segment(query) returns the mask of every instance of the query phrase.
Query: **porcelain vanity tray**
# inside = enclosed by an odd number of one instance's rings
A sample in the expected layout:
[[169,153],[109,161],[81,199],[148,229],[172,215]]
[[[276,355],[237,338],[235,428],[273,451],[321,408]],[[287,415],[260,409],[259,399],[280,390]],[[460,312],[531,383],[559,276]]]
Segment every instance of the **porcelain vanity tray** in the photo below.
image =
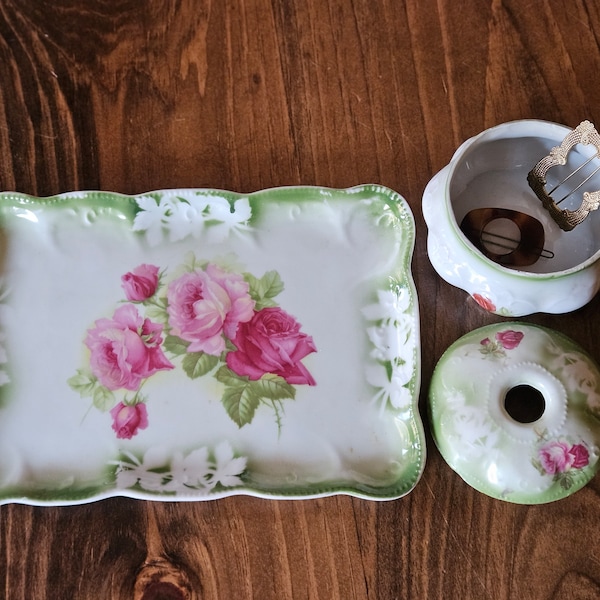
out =
[[413,217],[406,202],[394,192],[376,185],[340,190],[308,187],[275,189],[244,195],[215,190],[168,190],[134,196],[82,191],[43,199],[15,193],[0,194],[2,265],[0,376],[0,501],[36,504],[73,504],[118,495],[149,499],[182,500],[211,499],[236,494],[276,498],[305,498],[341,493],[372,499],[397,499],[412,490],[423,471],[425,456],[424,432],[417,409],[420,378],[418,303],[410,269],[415,233]]

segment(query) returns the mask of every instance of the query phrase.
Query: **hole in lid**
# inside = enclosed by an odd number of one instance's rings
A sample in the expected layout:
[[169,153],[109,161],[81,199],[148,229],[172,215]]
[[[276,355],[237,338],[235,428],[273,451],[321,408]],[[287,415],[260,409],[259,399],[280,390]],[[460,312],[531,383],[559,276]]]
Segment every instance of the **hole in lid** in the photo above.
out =
[[535,388],[526,384],[520,384],[508,390],[505,397],[504,404],[505,409],[511,418],[520,423],[526,424],[534,422],[541,418],[545,410],[545,400],[543,394]]

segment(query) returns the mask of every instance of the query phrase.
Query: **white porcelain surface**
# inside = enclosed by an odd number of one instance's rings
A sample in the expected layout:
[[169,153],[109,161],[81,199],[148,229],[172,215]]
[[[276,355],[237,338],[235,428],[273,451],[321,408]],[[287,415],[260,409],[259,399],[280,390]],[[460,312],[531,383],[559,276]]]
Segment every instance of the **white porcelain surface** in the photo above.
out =
[[[527,174],[537,162],[559,144],[570,129],[561,125],[535,120],[525,120],[506,123],[485,131],[462,144],[448,165],[432,178],[425,190],[423,198],[423,214],[428,227],[428,252],[431,263],[442,278],[467,292],[482,306],[491,312],[507,316],[521,316],[537,312],[562,313],[577,309],[591,300],[600,287],[600,215],[593,213],[580,225],[570,232],[561,231],[527,184]],[[545,232],[544,249],[554,253],[554,258],[541,258],[529,267],[513,268],[500,265],[483,255],[461,232],[458,224],[471,209],[484,207],[507,208],[528,214],[541,222]],[[590,148],[578,147],[571,153],[574,164],[580,164],[590,153]],[[586,185],[586,190],[600,189],[599,178],[592,178]]]
[[344,493],[371,499],[394,499],[411,491],[420,476],[425,460],[424,436],[417,408],[420,380],[418,303],[410,269],[415,234],[414,221],[408,205],[397,193],[380,186],[362,186],[346,190],[306,187],[266,190],[246,195],[217,190],[164,190],[131,197],[102,192],[78,192],[44,199],[13,193],[0,194],[3,259],[1,267],[0,327],[0,502],[75,503],[116,495],[168,500],[216,498],[233,494],[294,498]]

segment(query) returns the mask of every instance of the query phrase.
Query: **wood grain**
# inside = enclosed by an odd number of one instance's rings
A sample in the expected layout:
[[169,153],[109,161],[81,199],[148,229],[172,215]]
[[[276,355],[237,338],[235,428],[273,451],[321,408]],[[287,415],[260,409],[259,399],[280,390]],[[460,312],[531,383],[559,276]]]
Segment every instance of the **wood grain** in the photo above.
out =
[[[0,189],[44,195],[77,189],[104,189],[130,193],[170,187],[215,187],[244,192],[280,185],[311,184],[339,187],[378,182],[404,194],[414,211],[418,234],[413,265],[422,318],[422,411],[425,417],[427,386],[437,360],[450,343],[469,330],[497,320],[437,277],[426,256],[426,230],[421,214],[421,196],[427,181],[446,164],[459,143],[489,126],[514,119],[540,118],[576,126],[584,117],[600,123],[596,73],[600,72],[600,4],[581,0],[566,2],[503,0],[328,0],[177,0],[87,0],[0,0]],[[446,466],[428,434],[428,465],[415,491],[399,501],[376,503],[341,496],[307,501],[268,501],[240,496],[202,504],[151,503],[118,498],[69,508],[0,506],[0,596],[7,598],[138,599],[392,599],[401,598],[587,599],[600,598],[600,483],[598,479],[570,498],[544,507],[517,506],[493,500],[471,489]],[[526,319],[567,333],[600,361],[599,299],[575,313],[561,316],[537,315]]]

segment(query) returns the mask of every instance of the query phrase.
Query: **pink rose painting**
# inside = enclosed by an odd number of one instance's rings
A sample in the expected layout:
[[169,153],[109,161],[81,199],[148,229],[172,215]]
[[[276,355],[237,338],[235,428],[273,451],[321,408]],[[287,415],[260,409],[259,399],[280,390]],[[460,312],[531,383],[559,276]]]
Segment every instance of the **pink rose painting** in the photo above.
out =
[[579,469],[583,468],[589,464],[589,452],[586,447],[582,444],[576,444],[570,447],[569,453],[573,456],[573,462],[571,466],[575,469]]
[[141,264],[132,271],[125,274],[121,277],[122,284],[127,300],[131,302],[142,302],[148,299],[154,295],[157,289],[159,281],[159,270],[157,266],[146,264]]
[[505,331],[499,332],[495,335],[495,338],[500,344],[504,349],[509,350],[515,349],[519,345],[525,335],[522,332],[510,330]]
[[275,297],[285,289],[277,271],[269,271],[261,277],[232,271],[211,262],[199,262],[193,257],[170,277],[166,268],[162,273],[156,265],[140,264],[120,277],[125,299],[110,318],[99,318],[87,332],[84,343],[89,351],[89,365],[69,379],[69,386],[83,397],[89,397],[96,408],[109,413],[116,438],[128,440],[149,426],[149,388],[143,386],[160,371],[180,370],[192,380],[211,375],[222,391],[221,401],[230,418],[240,427],[251,423],[260,405],[271,405],[279,428],[284,400],[295,398],[297,385],[315,386],[316,381],[303,361],[317,350],[312,337],[301,331],[299,321],[276,304]]
[[519,346],[524,337],[523,332],[512,330],[506,330],[495,333],[494,340],[492,340],[488,337],[480,341],[480,352],[485,355],[490,355],[498,358],[506,357],[506,350],[514,350]]
[[121,402],[110,411],[110,414],[113,419],[112,428],[119,439],[130,439],[139,432],[138,430],[147,428],[148,424],[147,410],[144,403],[140,403],[132,405],[126,405]]
[[252,317],[255,303],[248,294],[249,286],[240,274],[226,272],[210,263],[205,269],[184,274],[169,285],[167,294],[169,322],[172,334],[190,343],[189,351],[202,351],[208,354],[218,356],[225,350],[225,336],[230,339],[234,337],[239,324],[249,321]]
[[549,475],[565,489],[569,489],[573,483],[573,477],[577,470],[582,469],[588,466],[590,461],[590,455],[586,446],[582,443],[573,444],[565,440],[550,440],[544,439],[543,445],[539,448],[537,457],[532,461],[534,465],[542,475]]
[[226,364],[234,373],[257,380],[268,372],[281,376],[287,383],[315,385],[314,379],[301,362],[308,354],[317,351],[312,338],[300,331],[300,325],[294,318],[277,306],[256,312],[251,320],[240,325],[236,336],[233,340],[237,350],[227,354]]
[[546,473],[553,475],[557,473],[562,473],[570,469],[574,460],[574,456],[569,453],[570,446],[564,442],[553,441],[544,445],[539,451],[539,459]]
[[472,297],[479,306],[490,312],[495,312],[496,308],[495,304],[488,298],[478,293],[473,293]]
[[127,304],[118,308],[111,319],[104,318],[95,321],[95,327],[89,330],[85,342],[90,351],[90,367],[92,372],[103,386],[112,391],[119,389],[138,390],[142,381],[160,371],[174,368],[165,355],[161,347],[163,339],[161,335],[163,329],[161,325],[140,316],[135,306]]
[[587,449],[584,445],[580,444],[571,445],[563,441],[550,441],[543,446],[539,451],[539,460],[544,470],[547,474],[554,475],[558,473],[564,473],[572,469],[579,469],[588,465],[589,461],[589,453]]

